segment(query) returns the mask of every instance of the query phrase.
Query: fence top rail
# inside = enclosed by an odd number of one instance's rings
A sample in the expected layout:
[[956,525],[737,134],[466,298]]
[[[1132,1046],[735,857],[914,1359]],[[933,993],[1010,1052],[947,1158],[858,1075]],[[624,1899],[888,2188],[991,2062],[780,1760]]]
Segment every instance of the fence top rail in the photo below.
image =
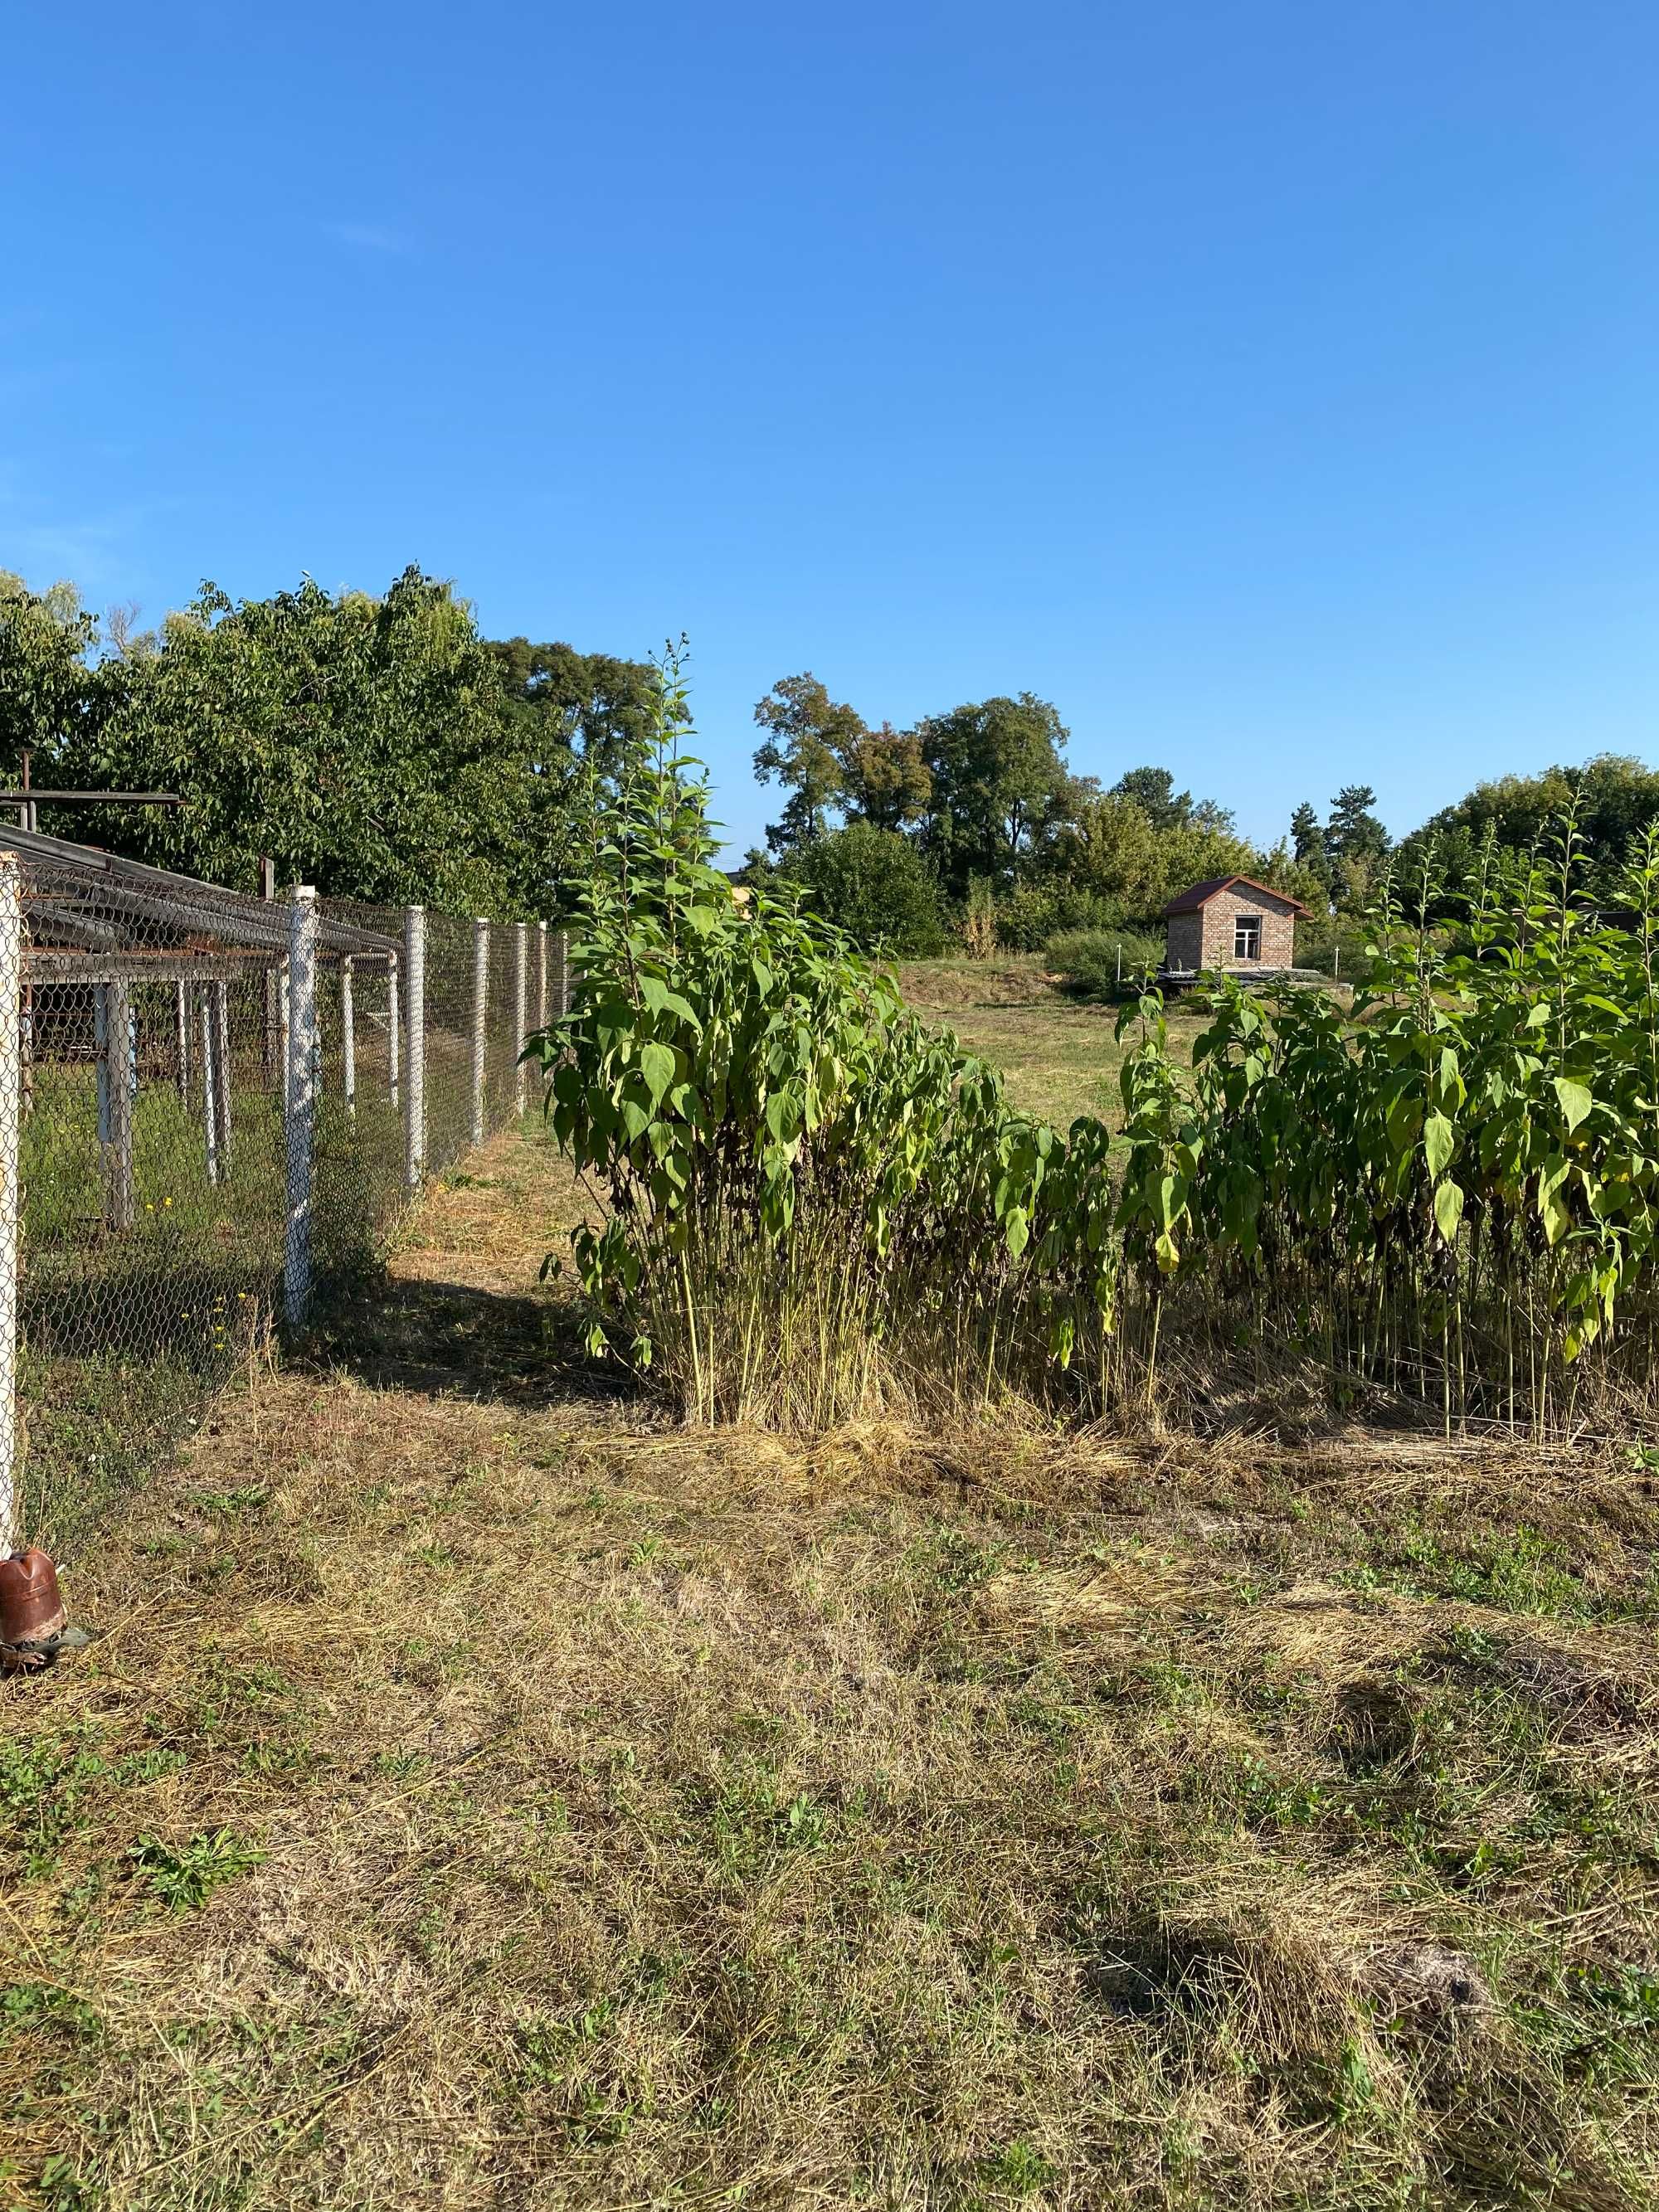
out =
[[[109,915],[109,943],[120,936],[119,921],[138,920],[273,951],[285,951],[289,940],[289,909],[286,901],[270,902],[69,841],[0,824],[0,854],[13,854],[25,864],[25,898],[33,934],[50,934],[55,914],[66,938],[98,940],[97,920],[75,894],[78,879]],[[331,917],[319,902],[319,945],[328,952],[370,959],[394,959],[402,949],[397,936]]]

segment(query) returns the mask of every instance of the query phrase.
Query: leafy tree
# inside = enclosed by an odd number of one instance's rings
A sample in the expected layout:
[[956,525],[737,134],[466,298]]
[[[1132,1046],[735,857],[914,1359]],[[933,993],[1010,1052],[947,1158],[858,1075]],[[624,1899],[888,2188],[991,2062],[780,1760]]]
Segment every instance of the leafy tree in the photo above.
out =
[[1334,895],[1339,906],[1352,909],[1364,904],[1391,848],[1388,830],[1372,811],[1376,793],[1369,785],[1344,786],[1334,798],[1323,836],[1324,850]]
[[915,730],[897,731],[887,721],[876,730],[863,729],[853,742],[844,759],[844,787],[847,804],[853,815],[881,830],[900,830],[923,818],[932,793],[932,775],[922,753],[920,734]]
[[100,629],[73,584],[61,580],[42,593],[33,593],[20,576],[0,569],[0,776],[17,775],[24,747],[35,748],[43,757],[37,768],[55,767],[67,748],[84,740],[101,723],[118,697],[121,673],[118,664],[105,668],[94,659]]
[[[1331,892],[1331,866],[1326,852],[1325,830],[1313,805],[1304,800],[1295,808],[1291,819],[1289,840],[1276,849],[1285,854],[1286,868],[1295,876],[1298,887],[1292,892],[1317,912],[1329,906]],[[1284,888],[1292,888],[1286,879]]]
[[1073,817],[1058,834],[1056,871],[1070,886],[1093,897],[1114,920],[1151,915],[1170,894],[1164,889],[1170,872],[1161,839],[1146,810],[1133,799],[1115,792],[1097,795],[1074,809]]
[[1325,860],[1324,831],[1316,811],[1310,802],[1304,801],[1294,809],[1291,820],[1291,835],[1295,860],[1304,866],[1321,866]]
[[1192,815],[1194,805],[1191,791],[1175,792],[1173,776],[1170,769],[1146,765],[1126,772],[1111,788],[1113,795],[1132,800],[1140,807],[1156,831],[1183,825]]
[[1020,879],[1039,843],[1056,825],[1057,806],[1069,782],[1060,755],[1069,734],[1053,706],[1026,691],[1016,698],[1000,696],[925,720],[917,733],[933,785],[921,836],[950,896],[964,898],[971,878],[981,877],[1004,890]]
[[854,708],[831,701],[825,685],[809,672],[781,679],[755,708],[754,721],[768,733],[754,756],[755,774],[761,783],[780,782],[789,793],[781,823],[768,826],[769,848],[779,856],[806,845],[826,832],[830,814],[847,802],[850,763],[868,732]]
[[520,749],[539,773],[564,774],[574,763],[588,763],[614,781],[624,745],[647,728],[658,674],[652,664],[598,653],[586,654],[562,642],[536,644],[517,637],[486,642],[500,675],[507,724],[517,734]]
[[779,880],[799,882],[807,891],[815,909],[842,929],[863,950],[881,950],[899,957],[919,957],[939,951],[945,940],[936,884],[915,842],[894,830],[857,820],[812,841],[779,871]]
[[536,644],[520,637],[485,644],[500,675],[504,721],[499,768],[520,794],[520,894],[542,912],[550,902],[542,884],[563,882],[577,872],[579,850],[590,812],[612,791],[626,752],[650,726],[660,677],[652,663],[581,653],[564,642]]
[[296,591],[239,604],[210,584],[188,611],[167,621],[160,649],[127,661],[125,694],[100,726],[84,721],[64,744],[58,771],[70,786],[167,785],[187,799],[178,812],[143,815],[79,809],[69,832],[228,884],[255,888],[258,854],[270,853],[282,878],[312,880],[325,893],[396,903],[420,900],[462,910],[544,913],[553,900],[550,854],[535,835],[538,798],[533,778],[502,743],[505,715],[497,664],[450,587],[410,568],[380,599],[354,592],[331,597],[307,578]]
[[1577,767],[1555,765],[1531,776],[1510,775],[1480,784],[1455,805],[1443,810],[1401,843],[1401,873],[1413,875],[1426,842],[1434,846],[1433,872],[1444,897],[1455,897],[1471,880],[1480,847],[1489,832],[1500,848],[1522,851],[1548,841],[1568,807],[1574,811],[1575,836],[1582,843],[1586,877],[1597,895],[1617,896],[1614,883],[1634,839],[1659,815],[1659,773],[1632,756],[1601,753]]

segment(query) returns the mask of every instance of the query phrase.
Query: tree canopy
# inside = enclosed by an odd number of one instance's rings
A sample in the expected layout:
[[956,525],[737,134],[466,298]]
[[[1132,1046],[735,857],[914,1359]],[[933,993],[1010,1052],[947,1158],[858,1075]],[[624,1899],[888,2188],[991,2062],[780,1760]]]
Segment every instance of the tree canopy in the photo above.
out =
[[754,755],[755,774],[762,784],[777,781],[788,793],[781,822],[768,827],[769,849],[781,857],[826,834],[831,815],[848,802],[852,763],[869,734],[854,708],[832,701],[824,684],[809,672],[781,679],[754,708],[755,722],[768,733]]
[[380,595],[327,592],[310,580],[264,599],[235,601],[212,583],[149,637],[117,621],[106,641],[70,586],[33,594],[15,579],[0,579],[0,743],[37,748],[36,781],[72,788],[171,787],[187,802],[175,812],[42,808],[43,827],[236,887],[255,889],[260,855],[270,854],[281,880],[310,880],[326,895],[534,917],[556,911],[574,823],[610,768],[656,676],[650,665],[516,639],[491,644],[450,586],[409,568]]
[[1454,805],[1440,811],[1402,843],[1401,866],[1414,870],[1431,850],[1431,872],[1443,896],[1454,895],[1467,884],[1482,842],[1489,834],[1502,848],[1522,849],[1550,839],[1561,817],[1571,808],[1584,872],[1593,888],[1606,889],[1620,867],[1636,836],[1659,815],[1659,773],[1632,756],[1607,753],[1590,757],[1582,766],[1553,765],[1532,776],[1510,775],[1480,783]]
[[921,838],[950,895],[964,898],[970,879],[982,877],[999,889],[1011,889],[1053,821],[1068,780],[1061,755],[1069,734],[1054,707],[1029,691],[1014,697],[1000,696],[924,720],[918,731],[921,755],[931,777],[931,793],[921,824]]

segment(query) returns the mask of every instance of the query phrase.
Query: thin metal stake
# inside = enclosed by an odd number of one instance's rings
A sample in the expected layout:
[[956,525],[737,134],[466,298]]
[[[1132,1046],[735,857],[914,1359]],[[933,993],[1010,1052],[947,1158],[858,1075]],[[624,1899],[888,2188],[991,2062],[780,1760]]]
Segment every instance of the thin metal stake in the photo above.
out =
[[228,982],[222,980],[211,986],[214,1014],[215,1057],[218,1077],[216,1093],[219,1152],[222,1163],[228,1171],[230,1164],[232,1147],[232,1085]]
[[526,1034],[526,1003],[528,935],[527,926],[522,922],[514,925],[514,1114],[522,1117],[526,1104],[526,1070],[521,1057]]
[[353,979],[353,963],[349,956],[341,962],[342,1057],[344,1103],[348,1119],[355,1121],[356,1085],[356,1059]]
[[22,925],[18,863],[13,855],[0,855],[0,1555],[9,1552],[25,1533],[17,1526],[16,1483],[20,1460],[16,1388],[18,1262],[20,1241],[19,1158],[22,1103]]
[[133,1105],[136,1084],[136,1042],[129,985],[123,980],[105,986],[105,1064],[108,1127],[109,1217],[112,1227],[119,1231],[131,1228],[134,1218]]
[[318,1055],[316,991],[318,922],[316,888],[300,884],[292,892],[289,966],[289,1064],[287,1131],[287,1214],[284,1245],[284,1304],[289,1326],[297,1328],[304,1319],[309,1300],[312,1275],[312,1190]]
[[399,1103],[400,1050],[399,973],[397,955],[388,959],[387,975],[388,1013],[387,1017],[389,1095],[392,1109],[397,1112]]
[[205,1133],[207,1172],[210,1183],[216,1186],[220,1181],[219,1121],[213,1014],[209,989],[204,986],[200,994],[200,1016],[203,1076],[203,1107]]
[[474,925],[474,964],[471,1051],[471,1142],[475,1147],[483,1144],[485,1133],[484,1097],[489,974],[489,924],[486,918],[477,917]]
[[404,959],[406,990],[405,1180],[410,1191],[419,1188],[426,1158],[426,1133],[424,1101],[425,1013],[424,1005],[425,912],[422,906],[410,906],[405,912]]

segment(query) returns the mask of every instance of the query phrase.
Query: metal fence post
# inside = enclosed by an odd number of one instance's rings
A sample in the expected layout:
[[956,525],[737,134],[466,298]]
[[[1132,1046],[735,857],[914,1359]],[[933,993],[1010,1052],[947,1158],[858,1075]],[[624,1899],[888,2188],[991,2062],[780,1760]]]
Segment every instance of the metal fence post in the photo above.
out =
[[356,1080],[355,1013],[353,988],[353,963],[350,957],[344,957],[340,963],[343,1084],[346,1115],[349,1120],[355,1120]]
[[522,1117],[526,1104],[526,1071],[521,1058],[526,1035],[526,1006],[528,948],[528,926],[522,922],[514,926],[514,1113]]
[[405,1182],[410,1190],[418,1189],[424,1167],[426,1149],[424,1088],[425,1012],[424,1002],[425,910],[421,906],[406,908],[404,931],[405,1004],[404,1013],[407,1034],[405,1088]]
[[180,1103],[188,1108],[190,1091],[190,1019],[187,983],[180,977],[175,983],[175,1009],[177,1085]]
[[292,892],[289,966],[289,1054],[287,1134],[287,1214],[284,1248],[284,1297],[286,1318],[291,1328],[303,1321],[311,1287],[312,1187],[317,1061],[316,981],[318,925],[315,887],[300,884]]
[[133,1121],[136,1056],[130,986],[125,980],[108,983],[104,989],[105,1030],[104,1048],[105,1089],[107,1114],[107,1161],[109,1181],[109,1220],[117,1231],[131,1228],[134,1218]]
[[486,918],[477,917],[474,925],[474,963],[471,1049],[471,1141],[475,1147],[483,1143],[485,1136],[484,1091],[486,1066],[486,1025],[488,1006],[489,924]]
[[399,964],[398,955],[392,954],[387,960],[387,1024],[389,1101],[393,1112],[397,1112],[399,1105],[400,1054]]
[[216,1068],[216,1028],[209,988],[204,985],[200,996],[203,1079],[203,1106],[205,1135],[207,1175],[210,1184],[216,1186],[220,1179],[219,1132],[221,1124],[216,1091],[223,1079],[222,1068]]
[[216,1060],[218,1071],[217,1099],[219,1150],[222,1164],[228,1168],[232,1146],[231,1038],[228,982],[222,980],[212,986]]
[[544,919],[537,923],[538,942],[538,957],[537,1029],[545,1029],[548,1022],[548,987],[549,975],[548,955],[548,922]]
[[17,1522],[18,1436],[16,1372],[18,1329],[17,1296],[20,1224],[19,1154],[22,1102],[22,924],[18,862],[14,855],[0,855],[0,1555],[24,1535]]

